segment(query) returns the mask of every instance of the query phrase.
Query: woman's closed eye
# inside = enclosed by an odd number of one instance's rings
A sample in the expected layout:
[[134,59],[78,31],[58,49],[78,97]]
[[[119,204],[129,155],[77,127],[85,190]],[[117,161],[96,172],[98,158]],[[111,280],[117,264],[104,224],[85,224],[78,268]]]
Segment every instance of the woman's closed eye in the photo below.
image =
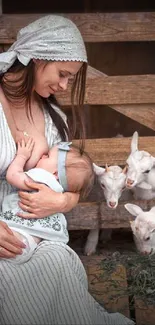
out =
[[59,73],[59,77],[62,78],[68,78],[69,76],[64,72],[60,71]]

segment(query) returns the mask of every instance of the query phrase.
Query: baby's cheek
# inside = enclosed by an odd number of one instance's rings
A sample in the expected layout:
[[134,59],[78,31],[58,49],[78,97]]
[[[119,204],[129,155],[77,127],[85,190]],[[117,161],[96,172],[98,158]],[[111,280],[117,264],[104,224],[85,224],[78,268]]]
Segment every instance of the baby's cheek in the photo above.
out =
[[26,171],[35,167],[36,167],[37,164],[40,159],[43,155],[43,154],[47,154],[48,152],[48,147],[49,146],[40,148],[36,146],[35,146],[32,152],[31,156],[27,162],[24,169]]

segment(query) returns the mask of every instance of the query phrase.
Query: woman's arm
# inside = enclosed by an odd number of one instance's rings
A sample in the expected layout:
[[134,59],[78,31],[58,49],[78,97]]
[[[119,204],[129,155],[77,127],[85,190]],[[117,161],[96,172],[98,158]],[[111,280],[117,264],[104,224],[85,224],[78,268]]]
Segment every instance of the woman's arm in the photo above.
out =
[[30,180],[26,180],[26,186],[30,188],[29,189],[30,191],[37,190],[37,192],[29,193],[21,191],[18,192],[20,199],[19,205],[21,209],[28,213],[21,214],[23,213],[18,213],[18,216],[25,218],[42,218],[46,217],[55,213],[61,212],[64,213],[69,211],[77,205],[79,198],[79,194],[77,193],[72,193],[68,192],[62,193],[58,193],[54,191],[44,184],[36,183]]

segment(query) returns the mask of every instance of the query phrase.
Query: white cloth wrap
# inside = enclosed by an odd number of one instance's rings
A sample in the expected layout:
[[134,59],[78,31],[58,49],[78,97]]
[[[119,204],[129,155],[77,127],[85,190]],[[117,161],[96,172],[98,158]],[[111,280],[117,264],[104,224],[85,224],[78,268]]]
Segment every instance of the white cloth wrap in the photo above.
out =
[[13,64],[17,58],[23,65],[27,66],[31,59],[38,59],[56,61],[76,61],[87,62],[87,57],[86,52],[85,45],[80,32],[76,25],[70,20],[62,16],[54,15],[48,15],[37,20],[25,27],[20,30],[17,35],[17,39],[9,49],[8,51],[0,54],[0,71],[3,73],[7,71]]
[[[50,240],[56,242],[68,243],[69,238],[67,228],[67,224],[65,216],[61,213],[57,213],[45,218],[39,219],[24,219],[17,216],[16,214],[20,211],[24,213],[19,207],[18,203],[19,201],[18,193],[13,192],[5,197],[2,204],[2,213],[0,219],[1,220],[8,224],[9,227],[16,227],[16,229],[22,230],[26,231],[29,235],[35,236],[43,239]],[[57,192],[63,192],[63,188],[52,174],[40,168],[34,168],[25,173],[32,179],[36,182],[43,183],[45,184]]]

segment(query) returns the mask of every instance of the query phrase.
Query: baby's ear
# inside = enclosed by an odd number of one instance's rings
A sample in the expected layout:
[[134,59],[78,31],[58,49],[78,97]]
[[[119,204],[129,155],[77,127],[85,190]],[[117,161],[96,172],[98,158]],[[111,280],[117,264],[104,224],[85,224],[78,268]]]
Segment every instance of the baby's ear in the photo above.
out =
[[99,166],[94,163],[93,164],[93,168],[96,175],[99,176],[103,175],[105,171],[105,168]]
[[128,203],[124,205],[124,206],[128,212],[132,215],[136,217],[141,213],[144,211],[138,206],[133,204]]

